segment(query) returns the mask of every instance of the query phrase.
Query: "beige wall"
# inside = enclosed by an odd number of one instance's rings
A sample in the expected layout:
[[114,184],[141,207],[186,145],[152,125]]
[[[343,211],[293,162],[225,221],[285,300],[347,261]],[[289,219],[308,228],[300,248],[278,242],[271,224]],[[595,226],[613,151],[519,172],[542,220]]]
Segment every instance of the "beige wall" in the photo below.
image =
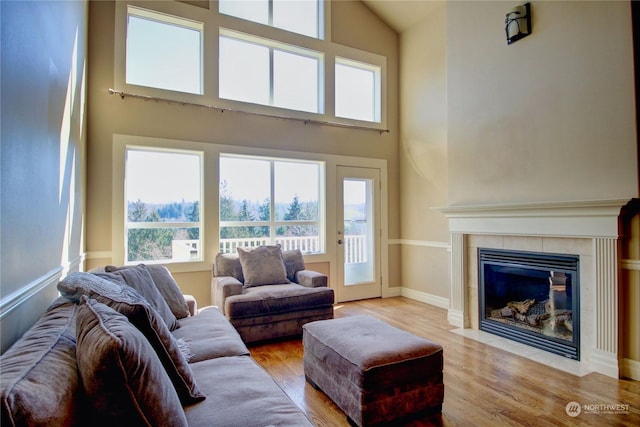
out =
[[620,339],[621,347],[620,352],[622,359],[622,375],[640,381],[640,207],[637,199],[629,208],[623,222],[622,259],[622,271],[620,277],[620,295],[619,304],[621,325],[620,332]]
[[503,22],[508,3],[484,2],[449,2],[447,6],[447,133],[449,176],[449,205],[628,198],[638,195],[631,19],[629,2],[616,1],[574,2],[532,1],[533,34],[510,46],[506,46]]
[[[222,113],[207,109],[124,98],[108,94],[108,89],[114,86],[114,2],[91,2],[90,11],[90,35],[89,40],[91,77],[89,83],[89,136],[88,159],[87,232],[88,267],[112,262],[112,213],[112,134],[135,135],[251,147],[375,158],[387,159],[389,182],[389,237],[399,237],[398,128],[398,48],[397,35],[359,2],[335,2],[332,8],[332,41],[387,56],[388,112],[388,126],[391,132],[385,133],[312,125],[279,119],[253,116],[231,112]],[[209,271],[201,274],[174,273],[183,291],[198,295],[199,305],[209,304]],[[211,263],[215,254],[207,252],[206,256]],[[389,279],[393,283],[399,282],[398,277]]]
[[[509,46],[505,45],[504,16],[510,5],[503,2],[452,1],[438,4],[422,21],[400,35],[401,127],[400,150],[402,265],[402,285],[428,300],[431,296],[449,298],[448,251],[439,242],[449,242],[447,220],[434,208],[449,205],[490,204],[603,199],[630,199],[638,196],[638,189],[631,19],[629,2],[532,2],[533,34]],[[637,324],[637,264],[622,273],[623,356],[638,371]]]
[[401,201],[402,271],[402,283],[405,288],[447,299],[449,294],[448,244],[449,240],[448,225],[445,216],[432,208],[447,205],[448,174],[447,153],[447,72],[446,55],[447,49],[446,2],[434,2],[432,11],[422,22],[401,34],[400,41],[401,63],[401,109],[400,174],[402,193]]
[[[401,34],[401,136],[400,140],[402,244],[402,285],[445,298],[448,294],[442,264],[448,258],[444,249],[436,250],[437,243],[449,241],[446,218],[432,208],[450,205],[486,204],[624,198],[637,196],[636,140],[630,7],[627,2],[532,2],[533,34],[507,47],[504,31],[505,2],[439,2],[422,21]],[[412,263],[415,259],[425,260],[419,268]]]

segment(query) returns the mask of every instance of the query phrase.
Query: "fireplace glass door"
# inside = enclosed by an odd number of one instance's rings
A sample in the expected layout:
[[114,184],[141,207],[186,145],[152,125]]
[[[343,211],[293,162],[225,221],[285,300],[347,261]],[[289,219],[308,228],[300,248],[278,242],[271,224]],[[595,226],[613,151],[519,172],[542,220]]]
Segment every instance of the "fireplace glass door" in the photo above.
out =
[[479,255],[480,277],[480,329],[539,348],[574,359],[579,359],[578,278],[578,257],[574,256],[486,249],[480,249]]

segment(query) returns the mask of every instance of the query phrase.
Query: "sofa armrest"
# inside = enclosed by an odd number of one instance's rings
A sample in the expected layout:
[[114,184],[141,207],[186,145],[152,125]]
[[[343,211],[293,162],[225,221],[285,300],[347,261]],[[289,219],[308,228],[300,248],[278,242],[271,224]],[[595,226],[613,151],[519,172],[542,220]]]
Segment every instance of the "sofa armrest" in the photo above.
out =
[[196,298],[192,295],[186,294],[183,295],[185,301],[187,305],[190,316],[195,316],[198,310]]
[[225,299],[230,296],[242,294],[243,290],[243,286],[241,282],[235,278],[230,276],[223,276],[215,277],[212,277],[212,287],[211,291],[213,300],[212,304],[217,306],[222,312],[224,314]]
[[328,283],[328,277],[321,273],[315,271],[309,270],[301,270],[296,273],[296,279],[297,283],[303,286],[308,287],[327,287]]

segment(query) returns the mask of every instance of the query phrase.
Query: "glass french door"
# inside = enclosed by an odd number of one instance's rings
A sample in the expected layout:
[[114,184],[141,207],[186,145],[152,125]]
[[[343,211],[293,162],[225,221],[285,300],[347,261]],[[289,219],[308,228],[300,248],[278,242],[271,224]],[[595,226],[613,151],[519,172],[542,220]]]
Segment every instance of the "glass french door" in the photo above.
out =
[[341,166],[337,167],[337,197],[338,202],[337,215],[337,234],[336,238],[338,275],[337,298],[339,302],[361,299],[381,297],[380,252],[380,222],[379,218],[380,180],[380,169]]

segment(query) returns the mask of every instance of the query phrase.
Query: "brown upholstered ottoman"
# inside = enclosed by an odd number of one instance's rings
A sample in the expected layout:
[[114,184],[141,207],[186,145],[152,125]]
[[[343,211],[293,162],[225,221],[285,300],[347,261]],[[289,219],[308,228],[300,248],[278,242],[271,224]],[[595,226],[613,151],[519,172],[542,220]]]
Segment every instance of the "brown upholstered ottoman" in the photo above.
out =
[[316,321],[303,326],[304,370],[307,380],[326,394],[346,413],[352,423],[362,426],[386,423],[418,413],[441,411],[444,394],[443,375],[443,353],[440,345],[393,327],[371,316],[353,316],[339,319]]

